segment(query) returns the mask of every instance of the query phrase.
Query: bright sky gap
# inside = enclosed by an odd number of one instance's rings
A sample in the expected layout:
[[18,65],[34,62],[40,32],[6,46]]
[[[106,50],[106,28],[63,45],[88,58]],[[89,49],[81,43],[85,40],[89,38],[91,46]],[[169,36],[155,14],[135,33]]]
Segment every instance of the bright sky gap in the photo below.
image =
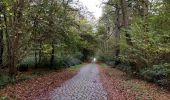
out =
[[100,19],[99,18],[102,14],[102,7],[100,6],[102,2],[101,0],[80,0],[78,1],[82,2],[83,5],[87,7],[90,12],[92,12],[96,19]]

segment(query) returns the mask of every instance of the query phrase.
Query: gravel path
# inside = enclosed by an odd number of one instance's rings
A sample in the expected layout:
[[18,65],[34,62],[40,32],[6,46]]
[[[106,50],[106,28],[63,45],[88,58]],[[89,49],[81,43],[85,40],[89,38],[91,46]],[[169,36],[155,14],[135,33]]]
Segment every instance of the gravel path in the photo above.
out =
[[51,93],[51,97],[50,100],[107,100],[107,94],[103,88],[102,84],[99,79],[99,70],[96,64],[88,64],[81,68],[79,73],[71,79],[67,81],[60,87],[56,89]]

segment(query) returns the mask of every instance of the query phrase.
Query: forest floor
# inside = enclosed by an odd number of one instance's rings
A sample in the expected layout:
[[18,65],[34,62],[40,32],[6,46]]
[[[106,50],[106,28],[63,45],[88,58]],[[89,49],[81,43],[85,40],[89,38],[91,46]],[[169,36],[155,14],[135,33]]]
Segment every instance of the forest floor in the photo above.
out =
[[143,80],[133,78],[126,74],[126,73],[114,68],[108,67],[107,65],[103,64],[101,64],[99,68],[100,68],[100,74],[101,80],[106,91],[107,91],[108,95],[108,100],[170,100],[170,92],[153,83],[147,82]]
[[104,64],[86,64],[84,65],[83,65],[62,70],[50,72],[44,75],[41,75],[33,78],[29,80],[27,80],[13,84],[8,85],[2,89],[0,89],[0,96],[3,96],[2,100],[170,100],[170,92],[152,83],[147,82],[139,79],[135,79],[130,77],[126,73],[114,68],[112,68]]
[[[78,72],[80,68],[83,64],[82,65],[78,65],[70,67],[70,68],[59,70],[39,70],[39,69],[35,71],[31,71],[21,74],[27,77],[31,77],[32,78],[22,81],[12,84],[9,84],[0,90],[0,100],[38,100],[37,97],[46,98],[48,98],[50,91],[54,90],[53,89],[58,87],[67,80],[73,77]],[[45,100],[47,99],[42,99]]]

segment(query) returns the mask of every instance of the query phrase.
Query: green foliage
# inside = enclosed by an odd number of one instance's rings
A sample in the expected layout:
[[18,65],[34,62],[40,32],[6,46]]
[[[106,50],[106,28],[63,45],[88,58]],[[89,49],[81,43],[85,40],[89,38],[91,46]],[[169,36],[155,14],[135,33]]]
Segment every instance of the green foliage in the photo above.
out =
[[0,74],[0,87],[5,85],[9,83],[10,83],[11,78],[6,74]]
[[[123,0],[129,5],[126,10],[125,4],[122,8],[120,0],[109,0],[105,6],[104,5],[103,15],[99,22],[98,29],[98,37],[100,42],[99,57],[100,60],[106,63],[114,66],[114,60],[120,60],[121,63],[117,67],[127,72],[132,75],[142,76],[146,79],[152,81],[161,85],[165,85],[169,84],[170,79],[169,74],[170,67],[166,67],[163,63],[170,63],[170,15],[169,11],[170,7],[170,4],[168,0],[151,1],[145,0],[145,2],[130,0],[131,1]],[[116,5],[120,7],[120,12],[122,12],[119,16],[120,20],[124,22],[121,27],[116,26],[117,18],[118,14],[116,12]],[[127,11],[127,16],[123,11],[123,9]],[[120,52],[117,57],[117,48]],[[148,1],[148,10],[144,3],[147,5],[147,1]],[[124,21],[123,17],[127,18],[127,21]],[[126,37],[128,33],[129,37]],[[118,31],[115,30],[118,28]],[[127,25],[123,25],[126,23]]]
[[114,60],[113,56],[108,56],[100,54],[97,59],[99,61],[105,62],[105,63],[109,65],[114,66]]
[[82,64],[78,64],[73,66],[72,66],[68,69],[71,71],[77,71],[84,65]]
[[[79,52],[75,53],[77,54],[68,55],[60,56],[55,55],[54,57],[53,66],[50,65],[50,58],[52,57],[48,56],[44,56],[41,58],[41,62],[38,63],[37,67],[42,68],[50,68],[59,69],[65,67],[69,67],[74,65],[79,64],[82,62],[81,59],[83,55]],[[23,59],[21,65],[20,63],[20,67],[25,67],[34,68],[35,66],[35,59],[34,55],[30,56],[29,56]],[[38,58],[39,60],[39,57]]]
[[143,69],[142,71],[141,69],[141,74],[144,78],[145,79],[151,81],[152,81],[159,84],[160,85],[169,85],[169,82],[170,70],[166,65],[160,64],[162,65],[153,65],[152,67]]
[[24,58],[20,64],[20,66],[25,66],[34,67],[35,63],[35,59],[33,55],[31,56],[27,56],[29,57]]
[[17,81],[23,81],[28,80],[32,78],[32,76],[23,74],[22,74],[18,77]]
[[9,100],[9,97],[5,96],[1,97],[0,96],[0,100]]
[[[153,65],[156,64],[169,62],[168,58],[164,56],[162,55],[164,55],[168,56],[170,51],[169,42],[165,42],[165,40],[168,41],[165,38],[165,34],[166,34],[167,37],[170,36],[169,32],[168,34],[166,33],[163,35],[163,33],[160,33],[154,29],[152,31],[152,28],[146,32],[143,31],[144,21],[140,18],[134,18],[133,21],[133,23],[128,31],[130,33],[132,37],[131,37],[133,44],[133,46],[128,46],[124,40],[125,40],[124,34],[122,34],[121,38],[121,42],[120,44],[121,48],[121,52],[122,52],[120,56],[122,61],[123,62],[127,63],[133,67],[137,67],[135,68],[131,68],[137,71],[138,71],[142,68],[147,66],[148,67]],[[154,22],[150,21],[149,23],[149,27],[153,27],[152,24]],[[150,18],[152,19],[152,15]],[[162,30],[163,32],[163,29]]]
[[[12,1],[8,0],[1,0],[0,4],[2,4],[3,12],[0,12],[1,15],[3,15],[1,21],[2,22],[4,37],[3,35],[4,51],[3,64],[9,64],[8,68],[11,73],[16,75],[16,70],[22,68],[24,69],[38,67],[44,67],[53,68],[57,69],[64,66],[67,67],[77,64],[81,63],[82,57],[86,55],[89,56],[93,54],[96,49],[97,45],[97,41],[95,38],[94,29],[92,25],[83,14],[84,13],[79,12],[83,9],[76,8],[70,5],[76,4],[73,0],[68,2],[59,0],[60,1],[54,0],[50,1],[46,0],[42,0],[38,1],[34,0],[33,1],[23,0],[16,0]],[[87,54],[83,54],[83,49],[85,48],[91,53]],[[18,63],[12,63],[12,61],[16,62]],[[7,49],[10,48],[10,50]]]

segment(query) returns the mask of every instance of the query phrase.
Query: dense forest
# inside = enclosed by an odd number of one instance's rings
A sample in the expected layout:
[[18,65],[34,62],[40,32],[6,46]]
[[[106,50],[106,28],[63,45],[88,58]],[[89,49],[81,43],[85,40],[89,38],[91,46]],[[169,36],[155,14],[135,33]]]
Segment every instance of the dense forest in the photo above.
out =
[[[93,31],[92,26],[87,20],[84,16],[85,13],[89,13],[82,7],[78,3],[79,8],[72,7],[73,3],[71,1],[59,0],[58,1],[52,0],[18,0],[14,1],[8,0],[2,0],[0,4],[0,10],[1,18],[0,20],[1,24],[1,28],[0,33],[1,31],[0,42],[1,47],[0,54],[0,59],[1,70],[8,70],[9,74],[13,76],[17,75],[17,70],[28,70],[28,67],[38,68],[39,67],[48,67],[53,68],[63,66],[69,66],[80,63],[82,61],[86,60],[88,56],[92,54],[96,45],[95,35]],[[84,13],[81,12],[84,11]]]
[[98,20],[94,18],[92,13],[78,1],[72,0],[1,0],[0,3],[0,87],[11,83],[15,83],[20,73],[39,69],[57,70],[69,68],[69,67],[80,64],[84,62],[90,62],[95,57],[99,63],[103,63],[127,73],[130,77],[136,77],[151,82],[155,83],[166,88],[170,86],[170,9],[170,0],[102,0],[101,6],[103,10],[102,15]]
[[100,37],[100,48],[102,48],[100,52],[100,59],[113,66],[125,70],[131,74],[139,76],[150,81],[153,81],[161,85],[168,85],[170,81],[169,82],[170,76],[170,34],[170,0],[151,0],[153,1],[148,0],[110,0],[102,3],[106,5],[103,8],[103,16],[100,18],[98,28],[98,33]]

